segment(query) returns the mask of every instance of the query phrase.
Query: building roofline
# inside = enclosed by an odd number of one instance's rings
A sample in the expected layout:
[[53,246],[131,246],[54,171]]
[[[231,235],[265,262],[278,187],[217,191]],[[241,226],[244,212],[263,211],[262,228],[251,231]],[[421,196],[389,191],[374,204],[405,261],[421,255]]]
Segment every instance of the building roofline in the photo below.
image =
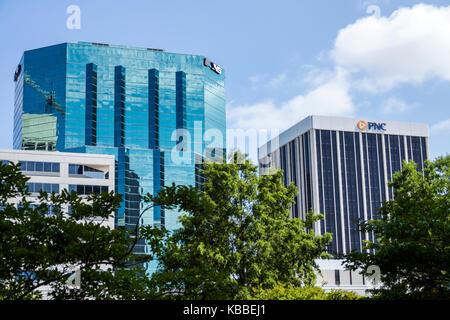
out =
[[145,47],[137,47],[125,45],[120,45],[104,43],[83,41],[79,41],[77,42],[63,42],[55,44],[27,50],[24,50],[22,57],[26,52],[30,52],[36,50],[62,45],[66,45],[70,44],[75,45],[79,45],[94,46],[124,49],[133,50],[149,51],[153,52],[177,55],[194,56],[202,58],[207,58],[206,56],[198,54],[186,53],[169,52],[162,49],[153,48]]
[[[318,129],[355,132],[370,133],[377,133],[393,135],[405,135],[412,136],[429,137],[429,128],[427,124],[423,123],[403,122],[382,120],[359,118],[344,117],[326,116],[310,115],[282,132],[276,137],[261,145],[258,149],[258,158],[260,159],[276,149],[271,147],[273,145],[279,148],[301,135],[313,129]],[[385,131],[364,131],[357,129],[357,123],[362,120],[368,122],[385,123],[389,129]]]
[[135,50],[150,51],[155,52],[159,52],[168,54],[187,55],[202,57],[206,57],[205,56],[197,54],[185,53],[169,52],[162,49],[146,47],[138,47],[125,45],[121,45],[105,43],[95,42],[84,41],[80,41],[76,42],[62,42],[58,43],[37,48],[30,49],[23,51],[26,52],[47,48],[62,45],[72,44],[73,45],[83,45],[94,46],[105,47]]
[[70,156],[74,157],[91,158],[96,158],[115,159],[114,155],[103,154],[83,153],[68,152],[52,151],[30,150],[7,149],[6,149],[0,149],[0,153],[9,153],[13,154],[14,153],[35,155],[50,156],[54,155],[57,156]]
[[32,51],[37,50],[53,47],[63,45],[68,44],[68,42],[60,42],[62,43],[58,43],[54,44],[41,47],[37,48],[30,49],[26,50],[24,50],[24,53]]

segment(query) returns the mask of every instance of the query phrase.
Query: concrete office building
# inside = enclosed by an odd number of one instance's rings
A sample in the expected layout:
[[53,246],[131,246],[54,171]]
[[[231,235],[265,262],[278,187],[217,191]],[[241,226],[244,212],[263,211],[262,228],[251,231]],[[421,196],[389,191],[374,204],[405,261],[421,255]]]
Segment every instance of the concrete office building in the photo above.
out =
[[[90,193],[97,193],[114,191],[115,183],[115,163],[113,155],[101,155],[58,152],[38,151],[8,150],[0,150],[0,161],[4,164],[12,163],[16,164],[20,162],[20,166],[22,174],[29,178],[27,184],[30,195],[25,198],[33,205],[41,205],[38,198],[40,190],[50,193],[59,193],[64,189],[75,192],[84,198]],[[114,228],[114,217],[112,216],[107,219],[99,217],[90,221],[112,229]],[[51,286],[42,286],[38,290],[42,295],[43,300],[49,299],[49,294],[51,290]],[[8,199],[9,203],[20,205],[21,199],[18,198]],[[68,214],[70,214],[70,206],[61,208]],[[49,214],[51,214],[52,206],[50,203],[49,208]],[[107,266],[102,265],[101,268],[106,270]]]
[[[90,193],[110,192],[114,190],[114,156],[110,155],[80,154],[72,153],[37,151],[9,150],[0,150],[0,161],[3,163],[20,163],[22,173],[26,176],[30,178],[27,183],[30,195],[27,199],[31,202],[39,205],[37,198],[41,190],[50,193],[54,192],[59,194],[64,188],[70,191],[74,190],[78,194],[84,196]],[[114,228],[114,216],[107,220],[101,219],[97,221],[106,227]],[[21,199],[11,199],[9,203],[19,203]],[[71,208],[64,208],[69,211]]]
[[[178,212],[156,207],[146,211],[146,204],[141,201],[140,196],[157,193],[162,186],[174,183],[182,185],[195,185],[202,182],[198,171],[204,158],[216,157],[225,153],[225,72],[218,65],[199,55],[169,53],[159,49],[120,46],[98,43],[79,42],[75,43],[64,43],[24,52],[14,76],[15,83],[14,149],[58,151],[97,154],[109,154],[115,156],[115,190],[124,196],[124,201],[118,211],[115,223],[116,227],[134,230],[135,223],[165,226],[169,231],[178,227]],[[142,240],[135,248],[135,253],[146,253],[148,248]]]
[[328,249],[329,253],[336,255],[348,253],[353,250],[362,251],[363,240],[375,241],[373,232],[361,233],[358,229],[358,221],[380,218],[377,210],[383,200],[392,199],[394,191],[386,184],[395,172],[401,169],[403,160],[413,160],[418,164],[418,168],[422,170],[425,160],[429,157],[428,126],[423,124],[318,116],[309,116],[260,147],[258,151],[260,174],[267,173],[270,167],[284,170],[283,180],[285,184],[295,183],[299,191],[291,210],[292,217],[304,218],[306,212],[312,210],[324,214],[324,220],[317,222],[314,227],[317,234],[332,233],[333,239]]
[[377,278],[378,277],[369,278],[360,273],[361,270],[352,271],[346,270],[343,264],[344,260],[338,259],[318,259],[316,262],[320,270],[320,275],[317,271],[316,274],[317,278],[315,283],[326,291],[330,291],[336,289],[347,291],[352,291],[360,295],[365,296],[370,295],[369,290],[379,287],[381,284]]

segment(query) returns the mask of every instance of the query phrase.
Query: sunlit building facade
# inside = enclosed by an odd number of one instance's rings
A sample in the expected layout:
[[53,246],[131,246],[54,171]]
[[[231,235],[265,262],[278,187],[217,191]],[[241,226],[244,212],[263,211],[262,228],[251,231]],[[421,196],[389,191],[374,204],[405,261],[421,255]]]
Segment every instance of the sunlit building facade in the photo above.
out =
[[313,210],[324,215],[324,220],[316,222],[314,227],[317,234],[332,233],[333,238],[328,251],[336,256],[348,253],[353,250],[362,251],[363,240],[375,241],[373,232],[361,233],[358,229],[358,221],[380,218],[378,210],[384,200],[393,199],[393,190],[387,184],[395,172],[401,169],[403,160],[416,162],[419,169],[423,169],[424,161],[429,158],[428,126],[424,124],[317,116],[309,116],[259,148],[258,155],[261,174],[269,173],[270,168],[283,169],[283,179],[285,184],[296,184],[298,192],[291,210],[292,217],[304,219],[307,212]]
[[[25,198],[34,206],[40,205],[38,197],[41,191],[58,194],[64,189],[68,190],[69,192],[74,191],[81,196],[83,201],[87,201],[87,194],[92,193],[99,194],[103,192],[107,192],[114,191],[114,182],[115,164],[114,156],[110,155],[84,154],[60,152],[13,150],[0,150],[0,161],[3,164],[20,164],[20,169],[23,175],[28,178],[27,184],[29,195]],[[98,217],[94,221],[110,228],[114,228],[114,216],[107,219]],[[20,204],[23,199],[20,198],[9,199],[8,203]],[[62,208],[65,213],[70,213],[70,206]],[[49,213],[50,215],[53,207],[49,202]]]
[[[140,195],[154,194],[164,185],[178,184],[194,185],[200,181],[198,170],[205,157],[219,158],[225,151],[225,72],[216,64],[199,55],[167,53],[160,49],[127,47],[96,43],[65,43],[24,52],[14,76],[15,84],[14,149],[58,151],[115,155],[115,190],[124,196],[124,201],[116,217],[115,226],[134,230],[136,223],[162,225],[169,229],[177,229],[179,213],[168,211],[158,207],[144,211],[147,207],[140,199]],[[145,243],[139,243],[135,252],[146,252]]]

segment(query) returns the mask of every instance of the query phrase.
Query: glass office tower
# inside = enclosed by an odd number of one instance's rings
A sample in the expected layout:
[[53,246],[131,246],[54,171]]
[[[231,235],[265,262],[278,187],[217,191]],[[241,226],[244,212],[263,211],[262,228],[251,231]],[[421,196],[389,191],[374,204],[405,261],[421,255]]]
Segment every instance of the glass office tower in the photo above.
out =
[[363,240],[375,241],[373,231],[363,234],[358,231],[358,221],[362,220],[379,219],[378,209],[382,201],[393,198],[393,191],[387,184],[395,172],[401,169],[403,160],[412,160],[418,164],[418,168],[422,170],[425,159],[429,158],[428,135],[428,127],[424,124],[378,121],[318,116],[309,116],[259,148],[258,153],[261,174],[267,173],[270,168],[283,169],[283,179],[285,184],[294,183],[299,190],[291,210],[292,217],[304,219],[307,212],[313,210],[324,215],[324,219],[316,223],[315,230],[316,234],[333,233],[333,238],[328,250],[332,254],[346,254],[353,250],[362,251]]
[[[145,207],[138,197],[147,193],[154,194],[164,185],[179,184],[194,185],[200,181],[198,170],[205,158],[219,159],[225,152],[225,106],[224,71],[217,65],[204,57],[196,55],[168,53],[158,49],[107,45],[109,44],[79,42],[75,43],[65,43],[24,52],[14,76],[15,84],[14,149],[59,151],[115,155],[116,165],[116,191],[124,196],[124,201],[116,217],[116,226],[134,230],[136,223],[162,225],[169,229],[177,228],[178,212],[168,212],[159,207],[145,211],[138,220]],[[146,246],[141,242],[135,252],[146,252]]]

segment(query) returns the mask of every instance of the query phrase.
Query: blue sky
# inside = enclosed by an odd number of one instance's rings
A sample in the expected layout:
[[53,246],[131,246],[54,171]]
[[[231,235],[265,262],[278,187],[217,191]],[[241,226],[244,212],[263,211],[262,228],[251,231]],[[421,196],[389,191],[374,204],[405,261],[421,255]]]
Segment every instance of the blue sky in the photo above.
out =
[[[159,0],[97,1],[0,0],[0,32],[2,47],[0,54],[0,149],[12,148],[14,88],[13,75],[23,51],[63,42],[85,41],[158,48],[171,52],[200,54],[206,56],[226,70],[227,126],[231,129],[285,129],[309,114],[349,116],[365,119],[420,122],[428,123],[430,130],[431,157],[449,153],[450,117],[450,5],[444,1],[401,1],[325,0],[309,1],[289,0],[267,1]],[[67,7],[72,4],[81,7],[81,28],[72,30],[66,27]]]

